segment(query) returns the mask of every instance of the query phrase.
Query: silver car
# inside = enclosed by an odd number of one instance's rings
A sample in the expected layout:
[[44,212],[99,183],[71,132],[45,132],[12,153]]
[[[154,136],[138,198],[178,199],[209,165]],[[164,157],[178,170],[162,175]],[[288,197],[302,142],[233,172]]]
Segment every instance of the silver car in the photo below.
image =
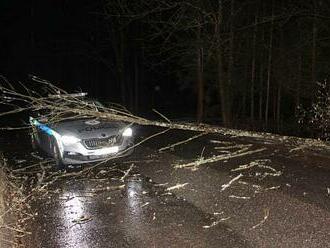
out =
[[[110,157],[125,156],[133,153],[133,130],[131,126],[121,122],[104,120],[92,118],[80,118],[67,120],[49,124],[47,122],[47,118],[39,115],[37,118],[30,117],[30,123],[32,126],[32,147],[39,148],[51,156],[56,160],[56,164],[59,169],[65,167],[65,165],[70,165],[86,163],[104,160]],[[101,105],[98,101],[96,105]]]

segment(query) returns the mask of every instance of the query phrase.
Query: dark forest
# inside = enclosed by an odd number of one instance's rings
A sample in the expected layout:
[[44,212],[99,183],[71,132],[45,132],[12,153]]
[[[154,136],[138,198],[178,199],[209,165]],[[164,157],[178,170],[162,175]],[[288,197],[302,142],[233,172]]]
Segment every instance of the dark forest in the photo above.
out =
[[216,1],[172,0],[168,1],[158,0],[126,1],[122,0],[96,1],[8,1],[1,1],[1,58],[0,63],[1,73],[11,80],[25,80],[28,74],[39,75],[52,81],[69,90],[82,90],[105,101],[120,103],[136,114],[150,116],[151,110],[156,109],[167,117],[175,119],[187,119],[201,123],[205,122],[235,128],[269,131],[294,135],[318,136],[317,131],[299,123],[301,109],[308,109],[317,98],[318,82],[324,85],[329,73],[329,38],[330,4],[326,1],[309,0],[303,1],[220,0]]

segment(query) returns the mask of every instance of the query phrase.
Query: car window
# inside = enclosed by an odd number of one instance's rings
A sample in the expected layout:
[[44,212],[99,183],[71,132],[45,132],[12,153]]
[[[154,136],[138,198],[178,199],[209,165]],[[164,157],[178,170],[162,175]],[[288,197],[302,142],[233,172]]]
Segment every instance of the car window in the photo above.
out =
[[97,100],[89,99],[84,101],[89,105],[94,106],[96,111],[102,111],[105,107],[102,103]]

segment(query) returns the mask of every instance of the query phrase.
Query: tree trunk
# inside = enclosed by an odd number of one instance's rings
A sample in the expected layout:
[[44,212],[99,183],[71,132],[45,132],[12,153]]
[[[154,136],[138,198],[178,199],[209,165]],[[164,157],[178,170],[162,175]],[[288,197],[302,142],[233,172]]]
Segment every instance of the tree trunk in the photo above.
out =
[[261,59],[260,71],[258,72],[260,73],[259,78],[260,82],[259,83],[259,121],[262,121],[263,117],[263,86],[264,74],[263,69],[264,71],[264,67],[263,63],[264,61],[265,60]]
[[[276,108],[276,120],[277,132],[280,132],[281,126],[280,128],[281,120],[281,107],[282,87],[282,82],[285,80],[289,80],[284,77],[287,66],[286,67],[287,61],[285,56],[285,52],[284,33],[284,28],[282,25],[280,32],[280,59],[281,63],[279,68],[280,70],[278,74],[279,75],[277,83],[278,83],[277,95]],[[285,11],[284,2],[283,0],[281,2],[281,10],[283,13],[283,15]]]
[[[241,118],[244,119],[246,118],[247,106],[247,97],[248,91],[246,90],[243,91],[242,102],[242,111]],[[239,118],[239,114],[238,112],[236,117],[235,115],[234,118],[234,119],[237,118],[238,115]]]
[[312,42],[312,79],[312,83],[315,83],[317,79],[316,76],[316,69],[317,51],[317,23],[316,23],[317,1],[315,0],[313,2],[314,7],[313,8],[314,15],[313,19]]
[[274,3],[272,0],[272,17],[270,30],[269,47],[268,62],[268,66],[267,71],[268,69],[267,76],[267,81],[266,98],[265,117],[265,122],[266,126],[268,125],[269,109],[270,91],[271,72],[272,70],[272,57],[273,39],[274,20]]
[[252,53],[252,57],[251,74],[251,78],[250,97],[250,118],[252,122],[254,119],[254,111],[255,113],[254,106],[255,101],[254,97],[255,85],[256,61],[256,49],[257,31],[257,23],[258,17],[256,14],[255,19],[255,24],[253,36]]
[[277,92],[275,90],[275,84],[274,86],[274,90],[272,98],[273,101],[272,105],[273,109],[272,114],[273,114],[273,118],[272,119],[274,124],[276,123],[276,119],[277,107]]
[[218,2],[219,6],[217,19],[215,25],[215,30],[217,46],[217,52],[216,50],[217,55],[218,77],[218,81],[221,105],[221,111],[222,121],[224,126],[228,127],[232,125],[232,118],[231,107],[232,93],[231,89],[232,85],[232,77],[234,54],[233,56],[234,33],[233,26],[234,4],[234,0],[231,1],[231,20],[230,35],[229,44],[228,67],[228,72],[226,78],[223,66],[224,58],[224,50],[222,46],[222,41],[223,41],[221,32],[221,28],[223,24],[223,10],[222,5],[224,1],[220,0]]
[[203,70],[203,48],[201,42],[201,29],[200,25],[198,25],[197,36],[198,43],[197,50],[197,123],[203,122],[202,121],[204,113],[204,89]]
[[302,81],[303,65],[303,49],[300,49],[300,53],[298,59],[299,57],[298,64],[299,68],[298,69],[298,78],[296,84],[295,101],[295,110],[294,110],[296,117],[298,114],[298,109],[300,105],[301,85]]
[[217,76],[218,80],[219,92],[221,108],[221,112],[222,122],[224,126],[229,126],[230,124],[230,119],[228,113],[228,99],[226,79],[224,75],[223,62],[223,55],[222,38],[221,33],[222,17],[223,19],[222,12],[222,0],[218,0],[218,14],[215,20],[215,29],[216,43],[217,69]]
[[279,133],[280,129],[281,113],[281,89],[282,91],[281,87],[282,87],[280,82],[279,84],[277,94],[277,107],[276,114],[277,120],[276,118],[277,124],[277,130]]
[[135,51],[134,58],[134,77],[134,109],[135,113],[137,113],[139,108],[139,60],[138,55]]
[[228,73],[227,92],[227,109],[228,121],[227,126],[231,126],[233,117],[232,114],[232,101],[234,94],[233,89],[234,89],[233,85],[234,81],[234,72],[233,74],[234,68],[234,43],[235,39],[234,26],[234,18],[235,12],[234,14],[235,8],[235,0],[231,0],[230,27],[229,51],[228,66]]
[[[265,29],[264,26],[261,30],[261,45],[258,50],[260,50],[259,54],[260,54],[259,60],[260,58],[259,77],[259,112],[258,110],[259,116],[259,120],[260,124],[262,123],[264,112],[263,108],[264,102],[263,103],[264,85],[264,73],[265,53],[264,45],[265,39]],[[262,16],[264,12],[264,5],[262,1],[259,1],[260,5],[261,4],[260,8],[261,8],[260,12],[261,12],[260,16]]]
[[127,104],[127,98],[126,96],[127,94],[125,82],[125,69],[124,71],[125,66],[124,64],[125,58],[124,60],[125,52],[124,54],[125,48],[125,40],[123,30],[121,30],[119,31],[120,39],[120,44],[117,45],[119,46],[118,49],[119,49],[117,57],[118,61],[118,77],[121,90],[121,95],[122,103],[125,107]]
[[221,111],[222,121],[224,126],[229,126],[230,124],[230,122],[228,114],[227,99],[228,97],[226,88],[226,84],[224,75],[223,64],[223,53],[222,48],[220,43],[218,48],[217,48],[218,76],[218,81],[220,97],[221,105]]

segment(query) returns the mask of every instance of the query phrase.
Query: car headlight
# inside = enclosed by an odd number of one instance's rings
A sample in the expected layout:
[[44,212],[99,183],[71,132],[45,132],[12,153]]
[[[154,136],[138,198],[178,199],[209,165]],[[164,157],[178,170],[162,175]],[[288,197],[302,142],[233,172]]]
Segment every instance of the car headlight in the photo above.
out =
[[125,137],[131,137],[133,133],[133,132],[132,128],[126,128],[123,133],[122,135]]
[[74,144],[80,142],[80,139],[78,138],[77,137],[64,135],[64,136],[61,137],[61,141],[62,141],[64,145],[69,145]]

